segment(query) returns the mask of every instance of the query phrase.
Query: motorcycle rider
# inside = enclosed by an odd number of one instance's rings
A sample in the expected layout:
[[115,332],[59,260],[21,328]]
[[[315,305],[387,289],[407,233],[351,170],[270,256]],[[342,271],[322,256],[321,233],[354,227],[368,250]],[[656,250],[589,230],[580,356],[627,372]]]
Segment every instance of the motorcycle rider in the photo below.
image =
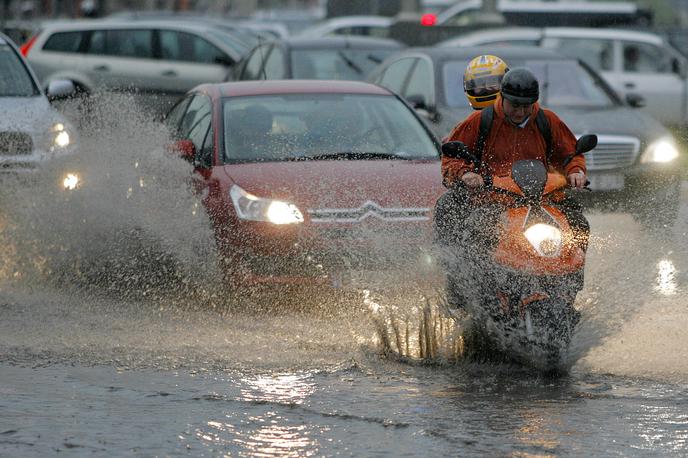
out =
[[[463,243],[466,219],[475,209],[471,196],[472,192],[483,186],[485,176],[505,176],[510,174],[513,163],[518,160],[531,159],[544,161],[546,167],[564,173],[570,186],[577,188],[585,187],[586,181],[585,158],[581,155],[570,158],[575,152],[576,138],[563,121],[554,112],[539,107],[539,84],[532,72],[525,68],[513,68],[506,73],[501,81],[501,91],[494,101],[494,118],[485,139],[480,139],[481,121],[481,110],[473,113],[453,129],[446,141],[461,141],[474,153],[481,148],[479,164],[471,163],[459,157],[442,156],[441,168],[443,181],[448,190],[438,201],[435,210],[435,231],[438,242],[448,244]],[[582,213],[581,206],[569,197],[560,205],[573,230],[578,244],[585,252],[589,233],[589,225]],[[547,142],[535,118],[544,115],[549,126],[551,140]],[[490,222],[482,222],[483,226],[489,227]]]

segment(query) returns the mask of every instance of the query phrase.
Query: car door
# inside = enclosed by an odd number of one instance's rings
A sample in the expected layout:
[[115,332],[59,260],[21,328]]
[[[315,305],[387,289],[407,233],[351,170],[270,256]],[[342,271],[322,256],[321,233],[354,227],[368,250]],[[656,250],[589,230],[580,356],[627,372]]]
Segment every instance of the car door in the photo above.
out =
[[661,122],[668,125],[678,125],[683,124],[686,118],[686,81],[683,76],[685,65],[682,58],[672,53],[667,49],[654,44],[634,41],[617,40],[617,59],[615,68],[613,72],[605,76],[623,97],[628,93],[637,93],[643,96],[646,104],[643,110]]
[[157,74],[159,84],[164,91],[171,94],[182,94],[199,84],[223,81],[228,73],[227,63],[231,61],[230,57],[216,46],[204,38],[190,31],[180,31],[168,29],[157,29],[160,51],[160,59]]
[[635,93],[644,97],[646,105],[643,110],[665,124],[682,124],[686,118],[686,80],[682,76],[685,66],[683,59],[664,48],[649,43],[591,37],[587,38],[563,37],[547,37],[543,42],[543,46],[555,48],[563,53],[580,59],[599,72],[602,77],[615,89],[623,100],[628,93]]
[[118,29],[97,29],[91,31],[84,53],[84,58],[81,63],[82,70],[94,84],[96,89],[101,88],[113,90],[135,90],[145,92],[158,90],[157,72],[159,64],[153,53],[153,30],[141,28]]

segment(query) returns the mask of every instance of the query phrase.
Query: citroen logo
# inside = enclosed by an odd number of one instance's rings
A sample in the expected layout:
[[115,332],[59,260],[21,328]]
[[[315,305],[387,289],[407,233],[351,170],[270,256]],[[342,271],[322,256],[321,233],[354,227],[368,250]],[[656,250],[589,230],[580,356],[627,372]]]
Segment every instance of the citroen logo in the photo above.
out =
[[425,221],[430,219],[429,214],[430,208],[385,208],[372,201],[368,200],[357,208],[329,209],[324,209],[308,210],[311,221],[315,223],[356,223],[361,222],[369,218],[375,218],[386,221]]

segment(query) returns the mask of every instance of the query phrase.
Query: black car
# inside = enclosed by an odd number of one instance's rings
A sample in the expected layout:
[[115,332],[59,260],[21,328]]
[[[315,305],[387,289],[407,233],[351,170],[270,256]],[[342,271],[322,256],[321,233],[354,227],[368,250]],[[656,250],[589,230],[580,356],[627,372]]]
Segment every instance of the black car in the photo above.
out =
[[350,37],[324,37],[315,39],[309,38],[289,38],[262,43],[253,49],[249,55],[241,61],[232,77],[236,80],[284,79],[307,79],[364,80],[370,72],[388,56],[402,49],[405,45],[394,40],[378,38]]
[[[582,62],[546,49],[512,47],[506,48],[468,47],[459,49],[443,48],[410,48],[391,56],[371,73],[368,80],[386,87],[403,96],[423,117],[440,138],[446,137],[457,123],[466,118],[472,111],[463,91],[463,73],[468,63],[473,57],[483,54],[494,54],[505,60],[511,68],[525,66],[537,75],[541,88],[540,103],[558,114],[577,136],[589,133],[598,134],[599,145],[586,155],[590,187],[594,192],[589,195],[589,201],[617,209],[629,210],[642,222],[650,226],[666,226],[674,223],[678,209],[680,185],[679,148],[672,134],[657,121],[624,103],[601,77]],[[639,98],[630,101],[639,106],[643,103]]]

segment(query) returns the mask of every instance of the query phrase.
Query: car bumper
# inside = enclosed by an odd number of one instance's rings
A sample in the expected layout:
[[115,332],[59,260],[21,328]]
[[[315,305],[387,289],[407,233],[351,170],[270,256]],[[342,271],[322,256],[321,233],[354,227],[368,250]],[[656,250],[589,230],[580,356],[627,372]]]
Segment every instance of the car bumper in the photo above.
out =
[[613,210],[627,210],[652,201],[659,197],[665,197],[669,194],[674,194],[679,187],[681,179],[681,173],[678,163],[671,163],[667,164],[660,164],[636,165],[625,169],[593,170],[588,172],[592,192],[584,193],[581,197],[581,201],[584,205],[592,207],[600,207]]
[[223,267],[229,281],[243,287],[263,284],[286,285],[329,285],[335,287],[354,287],[372,283],[386,283],[402,278],[432,276],[435,269],[435,262],[431,250],[431,232],[429,221],[422,225],[400,229],[396,228],[370,227],[365,229],[348,227],[316,227],[306,224],[301,227],[287,227],[269,226],[265,223],[242,224],[242,230],[231,232],[238,236],[221,238],[218,244]]

